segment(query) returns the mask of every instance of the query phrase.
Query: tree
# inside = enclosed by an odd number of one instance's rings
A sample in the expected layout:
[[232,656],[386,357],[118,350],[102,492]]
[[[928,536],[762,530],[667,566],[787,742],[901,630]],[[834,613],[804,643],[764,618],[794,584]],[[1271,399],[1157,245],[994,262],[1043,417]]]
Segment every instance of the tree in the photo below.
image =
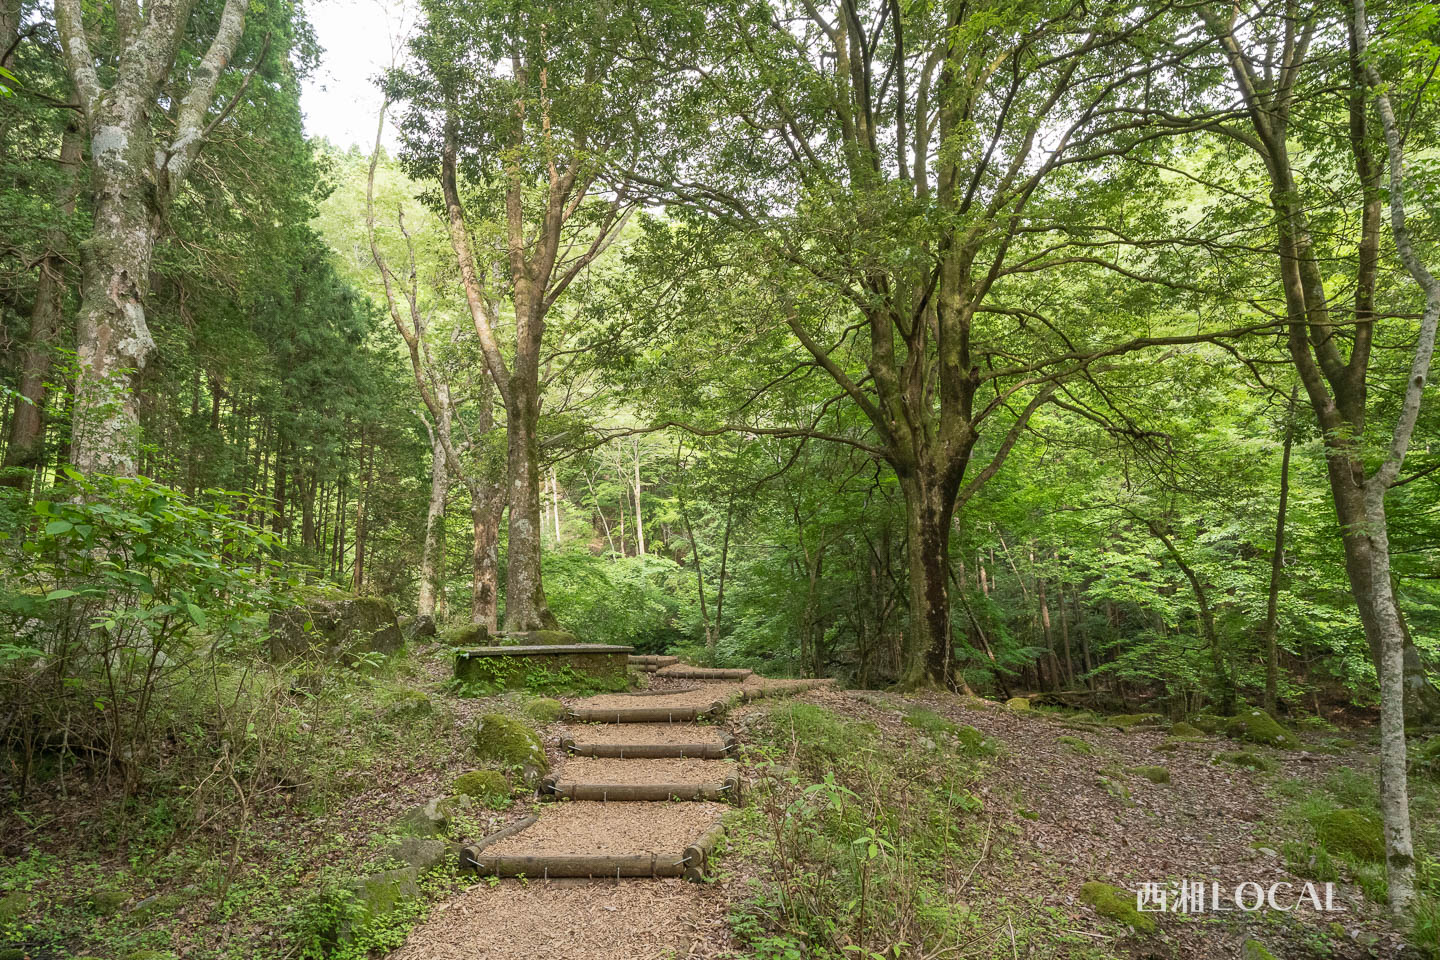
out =
[[[93,213],[92,233],[82,252],[82,294],[77,333],[78,370],[70,460],[81,470],[133,477],[138,471],[138,425],[135,380],[156,347],[145,317],[154,248],[165,218],[207,137],[230,109],[211,115],[217,91],[244,33],[247,0],[225,0],[203,55],[194,59],[185,48],[196,0],[162,0],[141,6],[132,0],[119,0],[110,11],[105,30],[86,24],[81,0],[57,0],[55,10],[67,69],[87,127],[91,180],[88,193]],[[92,49],[91,36],[108,39],[107,47]]]
[[[547,317],[575,280],[598,258],[621,231],[639,197],[625,190],[620,172],[633,167],[659,123],[652,110],[662,75],[640,53],[664,18],[651,18],[645,8],[583,2],[520,4],[483,0],[454,3],[432,0],[424,5],[426,22],[411,46],[414,71],[391,72],[390,94],[407,108],[400,122],[405,161],[413,175],[437,184],[469,310],[506,416],[508,531],[505,622],[511,632],[556,627],[545,600],[540,559],[541,538],[540,475],[541,356]],[[513,317],[514,338],[501,349],[502,302]]]
[[[980,4],[912,5],[877,3],[722,5],[713,11],[709,47],[683,66],[694,79],[692,99],[708,105],[694,121],[693,158],[646,165],[636,177],[707,226],[747,238],[758,250],[749,265],[768,285],[774,313],[840,392],[831,402],[853,405],[867,421],[868,437],[809,435],[851,444],[890,465],[906,503],[910,626],[906,638],[906,683],[952,683],[951,532],[958,512],[1000,469],[1034,415],[1060,388],[1107,356],[1197,337],[1129,336],[1124,316],[1137,307],[1162,321],[1170,307],[1126,302],[1102,315],[1078,291],[1108,270],[1136,280],[1148,261],[1105,256],[1125,227],[1095,242],[1071,229],[1101,209],[1118,224],[1146,213],[1125,207],[1126,187],[1108,176],[1105,162],[1167,132],[1151,123],[1166,110],[1165,93],[1152,79],[1184,62],[1201,41],[1177,28],[1167,7]],[[1064,290],[1053,275],[1063,269],[1075,279]],[[1171,293],[1196,292],[1182,282]]]

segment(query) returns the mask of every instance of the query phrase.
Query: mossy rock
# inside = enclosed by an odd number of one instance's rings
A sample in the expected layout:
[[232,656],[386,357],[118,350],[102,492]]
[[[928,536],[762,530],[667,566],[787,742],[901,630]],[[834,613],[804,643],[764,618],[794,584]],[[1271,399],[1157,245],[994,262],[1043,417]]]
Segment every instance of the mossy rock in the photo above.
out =
[[1028,711],[1032,708],[1029,698],[1015,697],[1006,701],[1005,705],[1008,709],[1016,711]]
[[367,921],[392,913],[403,901],[419,897],[420,891],[417,881],[418,873],[415,867],[407,866],[374,874],[357,881],[353,886],[356,907],[361,919]]
[[270,638],[269,649],[271,658],[278,662],[286,662],[299,658],[314,660],[333,660],[352,665],[365,660],[368,653],[391,654],[403,647],[404,639],[394,608],[384,599],[367,596],[353,596],[337,590],[329,591],[312,591],[300,605],[273,612],[269,619]]
[[1274,769],[1276,765],[1273,760],[1250,751],[1236,751],[1232,752],[1217,752],[1213,759],[1218,762],[1226,763],[1240,767],[1258,771],[1268,771]]
[[1316,815],[1310,819],[1320,844],[1329,852],[1348,855],[1360,860],[1370,862],[1383,862],[1385,855],[1383,824],[1377,816],[1355,809],[1343,808]]
[[1170,773],[1166,767],[1151,765],[1144,765],[1127,768],[1127,773],[1144,778],[1155,784],[1167,784],[1171,782]]
[[1074,753],[1082,755],[1093,755],[1096,749],[1087,741],[1081,738],[1072,736],[1065,735],[1057,738],[1057,742],[1066,746]]
[[1287,749],[1295,749],[1300,747],[1299,741],[1277,721],[1270,715],[1260,708],[1253,707],[1245,710],[1227,721],[1224,729],[1227,736],[1233,739],[1269,746]]
[[1260,941],[1253,939],[1248,939],[1242,944],[1241,960],[1278,960],[1272,952]]
[[522,707],[522,712],[529,718],[538,722],[556,722],[564,715],[565,709],[561,701],[553,698],[536,697],[526,700]]
[[511,787],[507,778],[500,772],[493,770],[475,770],[462,775],[453,782],[454,793],[472,797],[483,803],[490,803],[509,798],[511,794]]
[[176,960],[175,954],[168,951],[149,949],[142,949],[124,955],[124,960]]
[[492,645],[493,641],[485,625],[460,622],[447,627],[437,635],[441,643],[451,646],[460,647],[483,647]]
[[1200,714],[1190,718],[1190,724],[1205,733],[1213,735],[1222,731],[1228,722],[1228,718],[1210,714]]
[[1081,886],[1080,900],[1089,905],[1101,916],[1124,924],[1141,933],[1154,933],[1157,928],[1156,920],[1137,909],[1135,895],[1124,889],[1098,881],[1091,881]]
[[125,893],[115,890],[104,889],[92,892],[89,898],[89,906],[94,913],[101,916],[107,916],[115,914],[128,899]]
[[1192,738],[1200,738],[1205,736],[1205,732],[1198,727],[1185,721],[1180,721],[1171,725],[1168,731],[1171,737]]
[[1157,751],[1168,753],[1177,752],[1185,742],[1189,742],[1188,740],[1184,740],[1172,738],[1168,738],[1153,748]]
[[[18,948],[0,948],[0,960],[27,960],[27,953],[24,949]],[[84,958],[77,958],[77,960],[84,960]]]
[[26,892],[19,890],[13,890],[0,897],[0,925],[12,923],[21,917],[30,908],[30,898]]
[[443,866],[452,849],[453,845],[442,840],[430,838],[407,837],[382,850],[378,859],[382,861],[394,861],[414,869],[418,877]]
[[478,759],[508,770],[518,770],[527,782],[536,780],[547,772],[549,768],[542,741],[535,731],[518,719],[501,714],[485,714],[478,720],[473,748]]
[[1122,714],[1112,715],[1102,718],[1102,722],[1109,726],[1125,729],[1140,726],[1158,726],[1164,723],[1164,717],[1156,713],[1142,713],[1138,714]]
[[390,719],[417,719],[430,715],[434,709],[431,699],[424,692],[410,688],[399,688],[393,695],[389,703],[383,710],[383,715]]

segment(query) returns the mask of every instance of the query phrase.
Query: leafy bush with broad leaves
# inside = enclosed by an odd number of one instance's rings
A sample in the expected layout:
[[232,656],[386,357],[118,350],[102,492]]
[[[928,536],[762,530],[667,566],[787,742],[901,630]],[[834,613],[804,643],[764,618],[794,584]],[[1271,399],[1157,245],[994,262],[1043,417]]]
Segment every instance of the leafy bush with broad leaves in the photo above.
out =
[[260,617],[293,590],[274,557],[273,536],[245,520],[257,506],[251,497],[215,490],[190,498],[150,480],[81,475],[67,470],[64,484],[28,505],[15,494],[0,515],[0,697],[0,740],[15,758],[22,791],[37,760],[77,761],[122,777],[127,792],[139,784],[159,737],[154,722],[162,699],[178,686],[192,686],[222,655],[261,641]]

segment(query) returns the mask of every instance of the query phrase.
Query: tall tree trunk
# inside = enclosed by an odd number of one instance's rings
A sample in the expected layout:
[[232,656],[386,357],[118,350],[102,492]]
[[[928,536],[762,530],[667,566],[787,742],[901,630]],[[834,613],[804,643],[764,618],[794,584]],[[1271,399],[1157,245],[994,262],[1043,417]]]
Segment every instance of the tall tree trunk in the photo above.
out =
[[[46,458],[44,443],[47,391],[54,352],[63,324],[63,310],[66,285],[65,251],[68,239],[62,226],[47,233],[44,255],[40,259],[28,339],[21,353],[17,404],[11,421],[3,468],[22,468],[29,471],[29,476],[19,475],[0,481],[17,487],[29,485]],[[83,139],[75,121],[66,126],[62,137],[59,160],[63,175],[56,197],[57,208],[66,219],[74,213],[79,189]]]
[[1264,638],[1266,657],[1266,681],[1264,699],[1265,708],[1273,714],[1278,708],[1278,600],[1284,564],[1284,547],[1289,488],[1289,476],[1293,438],[1293,418],[1298,389],[1292,388],[1283,445],[1278,503],[1272,554]]
[[646,555],[646,549],[641,501],[642,486],[640,472],[641,462],[638,436],[633,442],[634,460],[633,482],[637,544],[637,556],[642,557]]
[[[439,424],[429,425],[430,429],[432,456],[431,483],[422,551],[421,572],[417,603],[417,616],[435,619],[437,611],[437,600],[443,588],[443,559],[445,548],[445,507],[451,484],[446,446],[440,438],[441,429],[448,429]],[[448,403],[441,409],[448,410]]]
[[466,478],[470,497],[473,539],[472,544],[472,589],[471,622],[485,627],[492,632],[498,629],[498,597],[499,567],[498,553],[499,525],[505,506],[504,486],[481,478],[473,479]]
[[362,460],[364,464],[364,472],[356,500],[356,517],[354,535],[354,557],[352,575],[352,590],[357,594],[363,592],[365,581],[365,572],[368,526],[368,508],[372,483],[373,461],[373,445],[366,443],[362,448]]
[[1220,641],[1205,588],[1196,570],[1185,560],[1163,528],[1156,521],[1145,519],[1150,532],[1159,539],[1170,557],[1180,569],[1190,585],[1197,604],[1197,615],[1202,635],[1210,651],[1214,690],[1222,712],[1228,714],[1233,712],[1237,698],[1236,684],[1231,672]]
[[541,559],[541,504],[539,491],[540,467],[538,432],[539,397],[536,384],[517,375],[511,381],[511,399],[507,409],[507,460],[508,542],[505,601],[505,627],[510,633],[559,628],[548,608],[543,585]]
[[947,489],[936,474],[917,471],[900,477],[906,504],[908,576],[909,580],[910,628],[905,645],[903,686],[950,685],[953,654],[950,630],[949,563],[949,540],[951,532],[955,490]]

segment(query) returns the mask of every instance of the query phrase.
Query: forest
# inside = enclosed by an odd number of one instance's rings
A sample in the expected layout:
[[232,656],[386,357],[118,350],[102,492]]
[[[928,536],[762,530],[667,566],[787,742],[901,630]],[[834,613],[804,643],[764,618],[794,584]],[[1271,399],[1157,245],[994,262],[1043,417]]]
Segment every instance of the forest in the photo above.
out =
[[[716,0],[417,0],[374,4],[391,26],[387,64],[347,96],[375,105],[364,144],[318,137],[303,92],[324,65],[360,55],[319,35],[311,5],[288,0],[0,0],[0,959],[612,957],[1377,958],[1440,958],[1440,402],[1431,372],[1440,301],[1440,8],[1413,0]],[[723,852],[696,885],[647,873],[567,883],[487,869],[483,848],[584,808],[585,719],[648,704],[724,731]],[[1156,906],[1156,885],[1212,880],[1234,910]],[[488,754],[500,722],[529,752]],[[1276,904],[1275,884],[1332,899]],[[1271,899],[1235,908],[1247,882]]]

